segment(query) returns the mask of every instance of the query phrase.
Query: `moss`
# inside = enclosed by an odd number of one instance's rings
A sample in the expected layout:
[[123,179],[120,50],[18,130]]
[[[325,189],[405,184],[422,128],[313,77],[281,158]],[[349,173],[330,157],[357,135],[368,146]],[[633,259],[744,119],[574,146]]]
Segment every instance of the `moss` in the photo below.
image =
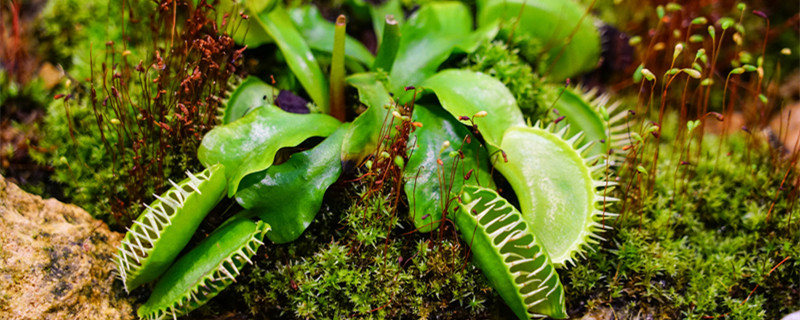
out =
[[[38,162],[53,167],[54,173],[50,178],[62,186],[63,195],[68,198],[75,204],[94,214],[98,218],[108,221],[113,221],[109,215],[111,206],[109,195],[114,193],[111,187],[117,185],[119,177],[115,176],[110,155],[105,152],[105,148],[99,133],[96,129],[94,112],[91,107],[86,105],[86,100],[71,104],[68,108],[61,100],[54,100],[48,107],[43,127],[48,134],[43,137],[39,147],[42,152],[31,152],[31,156]],[[70,128],[75,129],[70,135]],[[66,116],[69,109],[69,117]],[[67,123],[72,120],[72,124]]]
[[403,221],[391,210],[394,198],[385,194],[371,196],[361,204],[357,200],[340,216],[325,210],[321,211],[313,225],[297,241],[284,245],[268,245],[265,254],[269,258],[256,260],[251,270],[243,272],[243,280],[232,289],[242,296],[254,317],[304,318],[317,319],[355,318],[368,319],[401,318],[438,318],[447,319],[486,318],[499,302],[478,269],[468,262],[464,245],[453,239],[435,240],[428,234],[402,235],[413,227]]
[[[65,84],[60,99],[51,100],[42,131],[47,132],[33,156],[40,164],[52,166],[54,170],[52,180],[61,184],[65,198],[86,209],[119,229],[124,229],[141,211],[143,203],[152,201],[152,195],[163,192],[169,185],[168,180],[182,180],[185,170],[198,171],[201,166],[195,155],[203,135],[218,122],[213,115],[217,110],[229,79],[236,72],[241,60],[232,39],[220,31],[214,23],[216,12],[203,1],[196,7],[189,3],[181,4],[182,17],[174,17],[164,10],[156,10],[157,2],[134,1],[123,8],[117,5],[92,3],[91,7],[101,12],[125,12],[126,21],[96,20],[91,17],[96,12],[79,10],[81,14],[67,17],[61,11],[77,5],[73,0],[47,6],[44,16],[45,23],[44,34],[60,39],[64,23],[75,22],[80,32],[63,39],[68,46],[60,49],[77,60],[67,72],[73,78]],[[164,45],[172,45],[175,30],[182,41],[162,55]],[[92,49],[94,53],[91,64],[87,60]],[[165,27],[174,20],[176,24],[173,28]]]
[[519,107],[528,118],[536,120],[541,118],[547,109],[541,97],[543,93],[541,88],[543,83],[530,65],[519,56],[519,47],[537,46],[531,41],[521,41],[511,46],[505,42],[498,40],[482,44],[476,51],[468,55],[463,63],[468,69],[488,74],[495,78],[504,84],[514,96]]

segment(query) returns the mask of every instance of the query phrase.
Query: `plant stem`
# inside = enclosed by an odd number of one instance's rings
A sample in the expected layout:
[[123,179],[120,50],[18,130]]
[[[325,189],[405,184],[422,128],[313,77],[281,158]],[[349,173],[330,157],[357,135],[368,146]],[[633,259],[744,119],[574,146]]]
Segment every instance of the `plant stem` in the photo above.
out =
[[334,37],[334,43],[330,76],[330,114],[334,117],[343,122],[346,120],[345,99],[344,90],[345,80],[344,82],[345,72],[344,62],[345,54],[346,17],[340,14],[336,21]]
[[398,24],[393,15],[387,15],[385,18],[385,24],[382,42],[373,65],[373,70],[383,69],[386,73],[390,72],[397,54],[399,45],[400,33]]

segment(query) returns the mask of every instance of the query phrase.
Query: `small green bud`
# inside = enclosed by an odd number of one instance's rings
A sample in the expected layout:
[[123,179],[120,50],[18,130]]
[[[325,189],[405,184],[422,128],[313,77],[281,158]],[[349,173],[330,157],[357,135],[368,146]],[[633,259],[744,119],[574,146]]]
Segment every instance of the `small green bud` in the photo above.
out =
[[706,55],[706,50],[703,48],[702,48],[698,50],[696,54],[695,59],[701,58],[701,57]]
[[704,25],[708,23],[708,22],[707,18],[703,17],[698,17],[694,19],[693,19],[691,23],[691,24],[696,25]]
[[682,10],[682,6],[678,4],[674,3],[668,3],[666,6],[667,11],[678,11]]
[[749,52],[745,51],[741,51],[739,54],[739,60],[743,63],[748,64],[752,62],[753,61],[753,57],[752,56]]
[[640,64],[635,71],[632,76],[634,83],[639,83],[642,79],[643,74],[642,73],[643,68],[643,64]]
[[682,71],[691,77],[695,79],[697,79],[701,78],[701,72],[697,70],[693,69],[686,68],[682,69]]
[[641,74],[649,81],[653,81],[656,79],[655,75],[648,69],[644,68],[641,70]]
[[442,146],[439,152],[440,154],[444,152],[444,151],[450,147],[450,142],[446,140],[442,145]]
[[405,169],[404,168],[405,163],[403,157],[399,155],[396,155],[394,159],[394,164],[401,170]]
[[735,21],[732,18],[728,17],[725,17],[721,18],[717,21],[723,30],[727,30],[729,28],[734,25]]
[[683,44],[682,43],[678,43],[675,47],[673,54],[673,60],[677,58],[682,52],[684,48]]

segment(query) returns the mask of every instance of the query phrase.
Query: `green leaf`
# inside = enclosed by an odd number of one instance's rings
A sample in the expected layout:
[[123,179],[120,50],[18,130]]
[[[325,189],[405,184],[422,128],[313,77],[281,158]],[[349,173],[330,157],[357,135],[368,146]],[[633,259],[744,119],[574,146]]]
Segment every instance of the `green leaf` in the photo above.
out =
[[258,78],[253,76],[249,76],[236,87],[227,100],[222,119],[222,124],[228,124],[242,117],[254,109],[263,105],[269,105],[274,103],[278,90],[262,81]]
[[294,114],[286,112],[274,106],[266,106],[256,109],[237,121],[229,124],[216,127],[205,135],[198,150],[198,159],[207,167],[221,162],[225,167],[228,184],[228,197],[233,196],[238,190],[239,183],[246,175],[263,170],[271,166],[277,152],[280,148],[298,145],[308,138],[316,136],[327,136],[335,131],[340,123],[334,118],[327,115],[317,114]]
[[400,93],[405,86],[417,86],[424,80],[435,73],[437,69],[450,55],[456,49],[467,51],[475,50],[479,41],[492,39],[498,30],[492,26],[472,32],[472,17],[467,7],[459,2],[433,2],[422,6],[401,28],[401,39],[397,56],[390,73],[390,77],[392,84],[391,92]]
[[[332,54],[335,25],[321,16],[317,8],[313,6],[308,5],[289,10],[289,14],[295,25],[302,34],[309,46],[315,50]],[[346,36],[345,43],[345,53],[346,57],[357,61],[367,66],[372,66],[374,58],[371,52],[361,43],[350,36]]]
[[[409,158],[404,175],[405,184],[404,188],[409,202],[409,215],[419,232],[427,232],[435,230],[439,225],[446,206],[451,212],[455,203],[447,203],[464,185],[473,185],[494,188],[494,183],[488,169],[489,158],[484,146],[471,134],[469,130],[439,106],[427,107],[416,103],[411,120],[423,124],[409,135]],[[463,156],[450,157],[449,153],[462,151]],[[449,146],[443,149],[446,140]],[[442,165],[437,164],[438,160],[442,160]]]
[[[358,90],[360,101],[369,108],[356,118],[350,126],[346,135],[345,141],[342,147],[341,157],[342,161],[351,161],[357,164],[361,162],[370,153],[377,149],[382,137],[381,131],[384,127],[384,123],[390,121],[389,114],[394,105],[393,100],[384,86],[378,79],[376,73],[363,73],[350,76],[346,79],[348,84],[354,87]],[[388,124],[385,129],[389,132]]]
[[314,219],[321,206],[324,195],[329,186],[338,179],[342,171],[339,156],[341,147],[348,126],[342,126],[334,133],[312,149],[292,154],[289,160],[284,163],[247,176],[242,181],[243,188],[237,192],[235,198],[238,203],[249,211],[249,215],[258,215],[264,222],[277,227],[266,234],[271,241],[279,244],[293,241],[299,237]]
[[328,83],[318,63],[314,57],[309,46],[303,38],[302,34],[296,29],[286,11],[282,7],[278,6],[269,12],[262,12],[258,16],[249,18],[257,22],[269,35],[275,42],[286,60],[289,67],[314,102],[326,114],[329,109],[329,98]]
[[[463,116],[469,117],[472,121],[468,120],[460,120],[465,124],[470,125],[474,122],[488,144],[495,146],[500,146],[504,131],[512,126],[525,124],[523,117],[512,94],[503,84],[496,79],[483,73],[466,70],[449,69],[441,72],[423,82],[421,86],[424,90],[433,92],[438,98],[443,108],[458,119]],[[474,117],[480,112],[486,112],[485,116]]]
[[[480,0],[478,4],[478,25],[483,26],[500,21],[508,28],[515,26],[515,34],[526,35],[538,40],[547,50],[548,57],[547,65],[555,63],[549,75],[551,81],[560,82],[569,77],[591,70],[596,66],[600,56],[601,49],[599,32],[594,26],[592,16],[581,19],[587,10],[574,1],[570,0],[551,1],[547,0]],[[526,53],[528,60],[534,62],[538,52]],[[566,41],[574,29],[575,33],[569,42]],[[515,22],[519,15],[520,20]],[[579,21],[583,22],[578,26]]]

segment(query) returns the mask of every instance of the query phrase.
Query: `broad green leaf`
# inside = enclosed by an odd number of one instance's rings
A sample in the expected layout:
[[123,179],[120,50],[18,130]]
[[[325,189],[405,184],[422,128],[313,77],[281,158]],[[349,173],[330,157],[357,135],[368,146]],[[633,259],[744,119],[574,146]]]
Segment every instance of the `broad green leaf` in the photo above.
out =
[[[389,114],[394,103],[383,84],[377,78],[376,73],[363,73],[350,76],[346,80],[348,84],[358,89],[360,101],[369,108],[356,118],[350,126],[346,136],[345,141],[342,147],[341,157],[342,161],[351,161],[357,164],[361,162],[368,154],[376,150],[381,140],[381,129],[384,128],[384,123],[390,121]],[[386,131],[390,130],[387,126]]]
[[309,46],[303,38],[302,34],[296,29],[286,11],[281,6],[276,6],[272,11],[260,13],[257,17],[249,17],[259,23],[275,42],[286,60],[287,64],[311,98],[325,114],[329,109],[329,99],[328,82],[317,61],[314,57]]
[[390,74],[393,87],[389,89],[396,94],[402,92],[402,88],[406,86],[415,86],[431,75],[435,73],[440,64],[444,62],[459,42],[470,34],[472,30],[472,18],[468,9],[464,4],[457,2],[436,2],[423,5],[401,28],[401,39],[397,56]]
[[278,90],[262,81],[258,78],[253,76],[249,76],[238,85],[230,95],[225,104],[225,108],[223,112],[222,123],[227,124],[232,122],[242,117],[254,109],[263,105],[269,105],[274,104]]
[[[421,123],[423,127],[414,129],[409,138],[409,158],[404,172],[405,190],[409,203],[409,215],[420,232],[429,232],[439,227],[446,207],[451,212],[454,208],[455,202],[449,202],[464,184],[494,188],[494,183],[489,172],[489,159],[486,150],[467,128],[461,124],[446,111],[437,106],[427,107],[416,103],[412,116],[413,121]],[[437,164],[440,159],[442,164]]]
[[[601,50],[599,32],[594,26],[594,20],[590,15],[581,20],[587,10],[572,0],[481,0],[478,4],[478,25],[483,26],[501,21],[508,28],[514,28],[515,35],[529,36],[539,40],[548,56],[547,65],[555,63],[549,75],[551,80],[558,82],[594,68],[598,62]],[[582,21],[569,42],[567,40],[580,21]],[[529,59],[536,58],[529,55],[539,53],[527,53]],[[560,57],[556,59],[563,47],[563,52]]]
[[340,150],[348,126],[345,125],[312,149],[292,154],[289,160],[284,163],[247,176],[242,181],[243,188],[236,193],[236,201],[253,215],[257,215],[262,221],[277,227],[267,233],[267,237],[275,243],[286,243],[296,240],[311,223],[320,209],[325,192],[340,176],[342,169],[339,159]]
[[[333,49],[334,33],[335,25],[322,17],[316,7],[308,5],[289,10],[289,13],[295,25],[302,34],[308,44],[312,49],[323,52],[331,53]],[[374,58],[371,52],[362,44],[350,36],[346,36],[345,43],[345,54],[347,58],[353,59],[367,66],[372,66]]]
[[217,163],[221,163],[225,166],[228,185],[228,197],[233,196],[238,190],[239,183],[246,175],[266,169],[272,165],[275,155],[280,148],[298,145],[308,138],[317,136],[326,137],[338,128],[339,123],[335,118],[321,114],[295,114],[286,112],[277,107],[268,105],[256,109],[237,121],[214,128],[205,135],[198,150],[198,157],[201,163],[208,167]]
[[[490,76],[482,73],[467,70],[449,69],[436,74],[424,81],[421,86],[423,90],[435,93],[444,109],[451,113],[457,119],[463,116],[469,117],[477,126],[485,140],[492,146],[500,146],[504,131],[513,126],[524,126],[525,122],[513,96],[510,92],[501,82]],[[487,114],[482,117],[475,117],[478,113],[483,111]],[[470,126],[470,120],[460,120]]]

